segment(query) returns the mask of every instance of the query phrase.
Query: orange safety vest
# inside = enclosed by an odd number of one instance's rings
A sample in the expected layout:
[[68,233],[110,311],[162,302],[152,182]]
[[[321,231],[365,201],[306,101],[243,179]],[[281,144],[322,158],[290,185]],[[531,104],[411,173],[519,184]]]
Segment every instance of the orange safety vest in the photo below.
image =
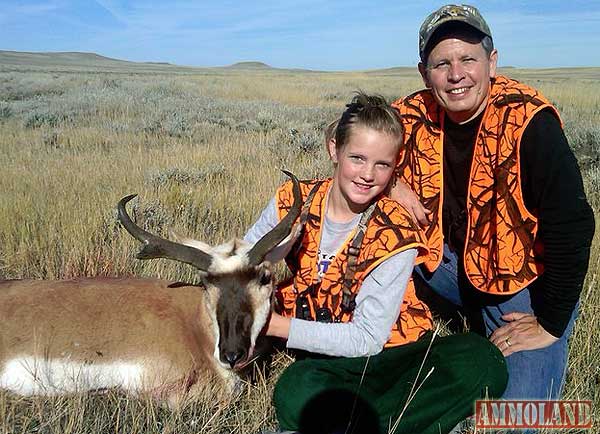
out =
[[[296,301],[299,295],[306,295],[313,319],[318,307],[325,307],[329,309],[336,321],[347,322],[351,320],[353,312],[342,309],[343,288],[348,262],[350,243],[357,229],[353,231],[340,249],[320,280],[318,276],[318,252],[327,196],[332,180],[328,179],[323,181],[301,181],[302,196],[304,201],[317,183],[322,182],[315,191],[311,201],[301,237],[294,250],[286,259],[293,276],[279,285],[276,294],[282,315],[289,317],[296,317]],[[406,211],[397,203],[387,198],[380,198],[377,203],[367,224],[356,260],[352,282],[348,286],[354,295],[358,292],[363,281],[372,270],[383,261],[397,253],[412,248],[417,248],[419,252],[417,263],[422,262],[427,253],[424,236],[422,232],[413,222]],[[407,286],[399,317],[393,327],[386,347],[395,346],[415,341],[433,326],[431,314],[428,307],[417,298],[412,277]],[[292,184],[288,181],[279,188],[276,195],[277,206],[280,220],[286,215],[293,201],[292,192]]]
[[[560,120],[558,113],[548,100],[534,89],[509,78],[499,76],[491,82],[487,105],[477,136],[472,159],[466,204],[467,212],[467,233],[463,255],[465,271],[471,283],[481,291],[494,294],[514,294],[527,286],[541,274],[543,269],[540,257],[542,247],[536,239],[538,227],[537,218],[526,209],[521,188],[519,148],[523,132],[535,114],[546,108],[552,109]],[[432,272],[440,264],[443,248],[442,220],[443,187],[443,133],[444,111],[436,102],[430,90],[423,90],[391,104],[399,110],[405,129],[405,145],[400,152],[397,171],[402,180],[412,187],[424,205],[431,211],[431,223],[426,232],[430,253],[424,265]]]

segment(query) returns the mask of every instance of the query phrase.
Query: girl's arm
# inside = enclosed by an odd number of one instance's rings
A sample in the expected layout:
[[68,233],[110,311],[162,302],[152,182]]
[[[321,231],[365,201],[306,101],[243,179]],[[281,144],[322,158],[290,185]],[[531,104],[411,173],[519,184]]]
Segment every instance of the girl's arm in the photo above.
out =
[[357,357],[372,355],[379,353],[389,338],[392,327],[398,317],[408,281],[412,273],[417,253],[416,249],[409,249],[393,256],[384,261],[371,272],[364,281],[356,298],[356,306],[352,321],[347,323],[325,323],[285,318],[275,314],[268,326],[267,334],[288,339],[287,347],[334,356]]
[[264,209],[258,219],[251,227],[245,235],[244,240],[251,244],[255,243],[264,235],[276,226],[279,221],[278,216],[277,209],[275,201],[275,197],[273,197]]
[[[355,357],[371,355],[379,353],[388,339],[393,325],[399,314],[408,281],[412,273],[417,252],[415,248],[399,253],[382,262],[366,277],[356,298],[356,306],[352,321],[348,323],[321,323],[289,318],[273,313],[266,332],[267,335],[288,339],[287,347],[335,356]],[[258,219],[243,238],[252,245],[279,222],[274,197],[265,208]]]

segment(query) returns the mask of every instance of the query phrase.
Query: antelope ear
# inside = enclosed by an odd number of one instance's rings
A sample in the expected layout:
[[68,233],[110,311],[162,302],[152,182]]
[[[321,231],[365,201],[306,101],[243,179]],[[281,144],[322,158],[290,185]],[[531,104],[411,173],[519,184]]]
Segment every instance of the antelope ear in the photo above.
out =
[[291,250],[293,246],[300,237],[302,233],[303,226],[300,222],[296,222],[292,228],[289,235],[265,256],[265,261],[268,261],[274,264],[284,259],[288,254]]
[[200,250],[209,254],[212,254],[212,246],[198,240],[192,239],[188,237],[182,235],[171,228],[169,231],[169,235],[171,239],[178,243]]

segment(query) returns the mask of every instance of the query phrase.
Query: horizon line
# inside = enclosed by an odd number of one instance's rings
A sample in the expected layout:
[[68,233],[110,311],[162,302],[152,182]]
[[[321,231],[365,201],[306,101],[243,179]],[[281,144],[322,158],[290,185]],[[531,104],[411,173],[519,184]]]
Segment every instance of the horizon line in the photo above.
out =
[[[417,70],[417,65],[398,65],[357,69],[316,69],[308,67],[296,66],[274,66],[260,60],[240,60],[230,64],[222,65],[192,65],[173,63],[167,61],[145,60],[132,60],[124,58],[110,57],[100,53],[92,51],[23,51],[0,48],[0,53],[29,54],[35,55],[39,54],[43,55],[48,54],[72,54],[93,55],[101,57],[110,61],[124,62],[134,64],[151,64],[187,68],[224,68],[247,63],[252,63],[259,64],[266,69],[297,70],[303,70],[315,72],[346,72],[369,71],[383,70],[400,68],[413,69]],[[506,65],[498,65],[498,68],[539,70],[552,69],[567,69],[600,68],[600,65],[555,66],[540,66],[532,67],[528,66]]]

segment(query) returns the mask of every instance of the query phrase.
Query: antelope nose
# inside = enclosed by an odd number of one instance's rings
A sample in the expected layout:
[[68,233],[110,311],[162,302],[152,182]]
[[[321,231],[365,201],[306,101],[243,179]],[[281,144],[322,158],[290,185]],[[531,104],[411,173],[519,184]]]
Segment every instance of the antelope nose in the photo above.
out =
[[226,351],[224,355],[227,363],[231,366],[229,367],[234,368],[235,364],[243,358],[245,354],[245,351],[241,350],[236,350],[238,351]]

